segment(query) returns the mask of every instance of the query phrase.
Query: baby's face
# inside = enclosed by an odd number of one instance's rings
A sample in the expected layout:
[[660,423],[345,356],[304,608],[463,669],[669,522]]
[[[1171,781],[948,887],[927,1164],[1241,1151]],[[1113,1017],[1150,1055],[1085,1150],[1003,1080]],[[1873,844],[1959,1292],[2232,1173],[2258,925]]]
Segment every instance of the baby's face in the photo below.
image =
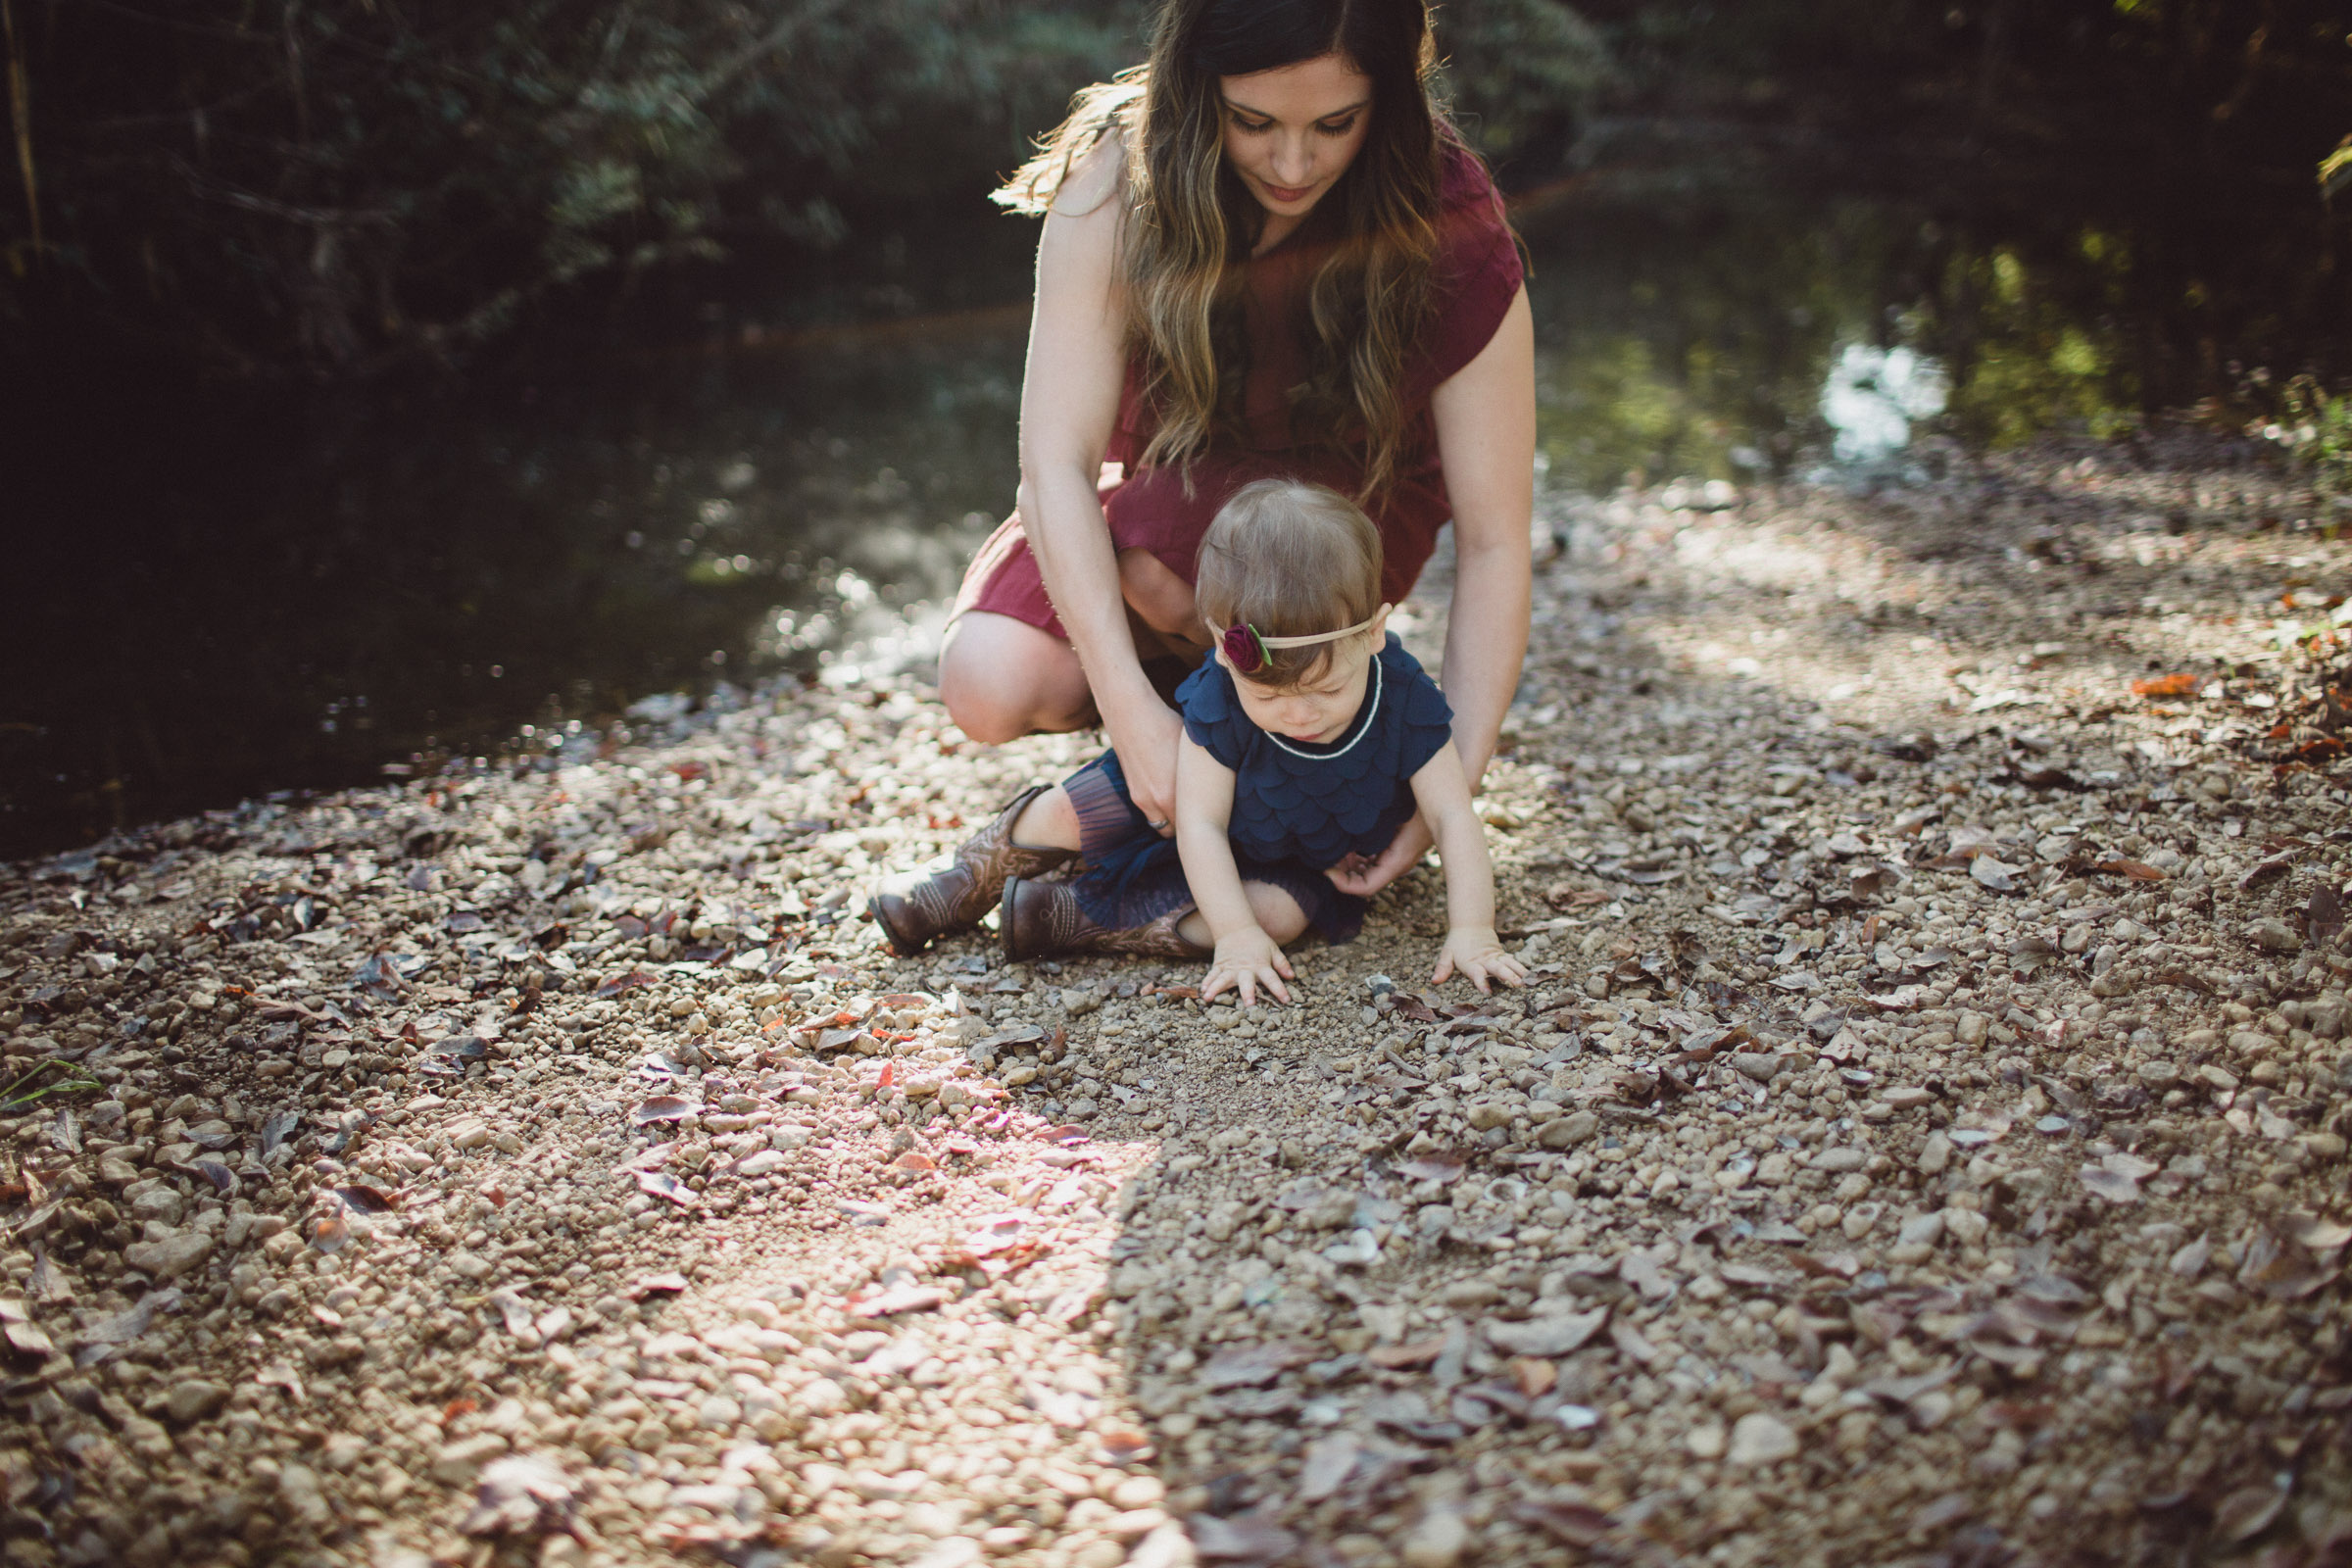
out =
[[[1309,684],[1274,689],[1238,676],[1233,683],[1245,715],[1260,729],[1293,742],[1326,744],[1342,740],[1362,708],[1371,661],[1381,641],[1377,627],[1335,647],[1323,668]],[[1220,648],[1217,658],[1231,667]]]

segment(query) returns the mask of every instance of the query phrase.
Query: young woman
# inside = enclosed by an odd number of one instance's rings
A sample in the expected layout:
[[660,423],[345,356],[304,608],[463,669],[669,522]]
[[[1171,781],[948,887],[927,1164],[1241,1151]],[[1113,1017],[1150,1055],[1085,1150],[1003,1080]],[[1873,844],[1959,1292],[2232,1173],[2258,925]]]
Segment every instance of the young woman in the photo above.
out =
[[[1486,170],[1447,126],[1428,93],[1431,43],[1425,0],[1166,0],[1148,65],[1079,95],[1070,118],[998,199],[1045,220],[1023,398],[1019,508],[973,561],[941,657],[942,697],[963,731],[984,743],[1102,723],[1125,765],[1134,800],[1158,832],[1170,832],[1181,723],[1163,696],[1204,649],[1192,584],[1198,546],[1212,516],[1243,485],[1271,476],[1315,481],[1359,501],[1385,546],[1384,599],[1401,601],[1450,519],[1458,562],[1444,669],[1456,748],[1473,787],[1490,758],[1521,666],[1528,621],[1534,424],[1532,331],[1516,246]],[[1367,896],[1418,860],[1433,837],[1417,815],[1378,854],[1333,871],[1342,891]],[[1052,864],[1015,845],[1005,820],[1001,845],[940,925],[969,924],[995,905],[1004,878]]]

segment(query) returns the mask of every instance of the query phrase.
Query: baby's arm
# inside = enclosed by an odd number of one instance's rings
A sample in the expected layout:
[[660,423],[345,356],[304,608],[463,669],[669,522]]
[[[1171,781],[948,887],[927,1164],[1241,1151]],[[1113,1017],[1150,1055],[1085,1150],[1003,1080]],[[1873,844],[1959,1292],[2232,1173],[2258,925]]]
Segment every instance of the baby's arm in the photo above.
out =
[[1446,879],[1449,929],[1437,960],[1433,981],[1442,984],[1457,969],[1485,992],[1492,978],[1522,986],[1528,977],[1524,964],[1503,950],[1494,928],[1494,900],[1492,864],[1485,845],[1483,825],[1475,814],[1463,765],[1452,744],[1443,747],[1412,778],[1411,785],[1423,816],[1433,830]]
[[1290,999],[1282,981],[1294,974],[1279,947],[1256,921],[1233,857],[1229,834],[1235,774],[1187,734],[1179,743],[1175,811],[1177,842],[1188,884],[1216,945],[1211,969],[1200,990],[1203,1002],[1229,989],[1237,989],[1245,1005],[1253,1004],[1258,984],[1286,1004]]

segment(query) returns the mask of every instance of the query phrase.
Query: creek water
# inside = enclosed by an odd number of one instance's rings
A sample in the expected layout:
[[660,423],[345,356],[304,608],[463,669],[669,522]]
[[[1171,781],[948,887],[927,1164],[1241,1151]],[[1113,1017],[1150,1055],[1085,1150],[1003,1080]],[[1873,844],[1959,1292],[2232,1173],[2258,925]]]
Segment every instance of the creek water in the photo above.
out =
[[[20,427],[13,579],[1,592],[14,649],[0,692],[0,856],[85,844],[111,828],[277,791],[335,786],[468,755],[519,760],[593,747],[599,725],[636,705],[790,669],[847,683],[865,667],[920,661],[934,642],[964,559],[1012,499],[1029,230],[985,218],[881,243],[666,323],[541,344],[465,381],[415,378],[345,393],[196,384],[93,363]],[[2284,374],[2334,356],[2343,285],[2312,268],[2319,224],[2303,192],[2192,193],[2097,181],[1964,193],[1837,189],[1704,150],[1683,162],[1585,175],[1524,194],[1516,212],[1532,259],[1544,482],[1588,492],[1669,478],[1728,482],[1797,471],[1868,475],[1904,461],[1923,432],[2003,442],[2057,424],[2122,431],[2151,406],[2185,404],[2261,366]]]

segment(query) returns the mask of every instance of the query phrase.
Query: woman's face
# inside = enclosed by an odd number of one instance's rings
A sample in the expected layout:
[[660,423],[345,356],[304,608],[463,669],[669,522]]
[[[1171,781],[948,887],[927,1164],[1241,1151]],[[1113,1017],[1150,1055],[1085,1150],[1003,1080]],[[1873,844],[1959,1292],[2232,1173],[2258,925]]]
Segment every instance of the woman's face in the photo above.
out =
[[1348,169],[1368,135],[1373,82],[1341,55],[1331,54],[1267,72],[1221,77],[1224,154],[1250,190],[1270,214],[1295,220],[1304,217]]

